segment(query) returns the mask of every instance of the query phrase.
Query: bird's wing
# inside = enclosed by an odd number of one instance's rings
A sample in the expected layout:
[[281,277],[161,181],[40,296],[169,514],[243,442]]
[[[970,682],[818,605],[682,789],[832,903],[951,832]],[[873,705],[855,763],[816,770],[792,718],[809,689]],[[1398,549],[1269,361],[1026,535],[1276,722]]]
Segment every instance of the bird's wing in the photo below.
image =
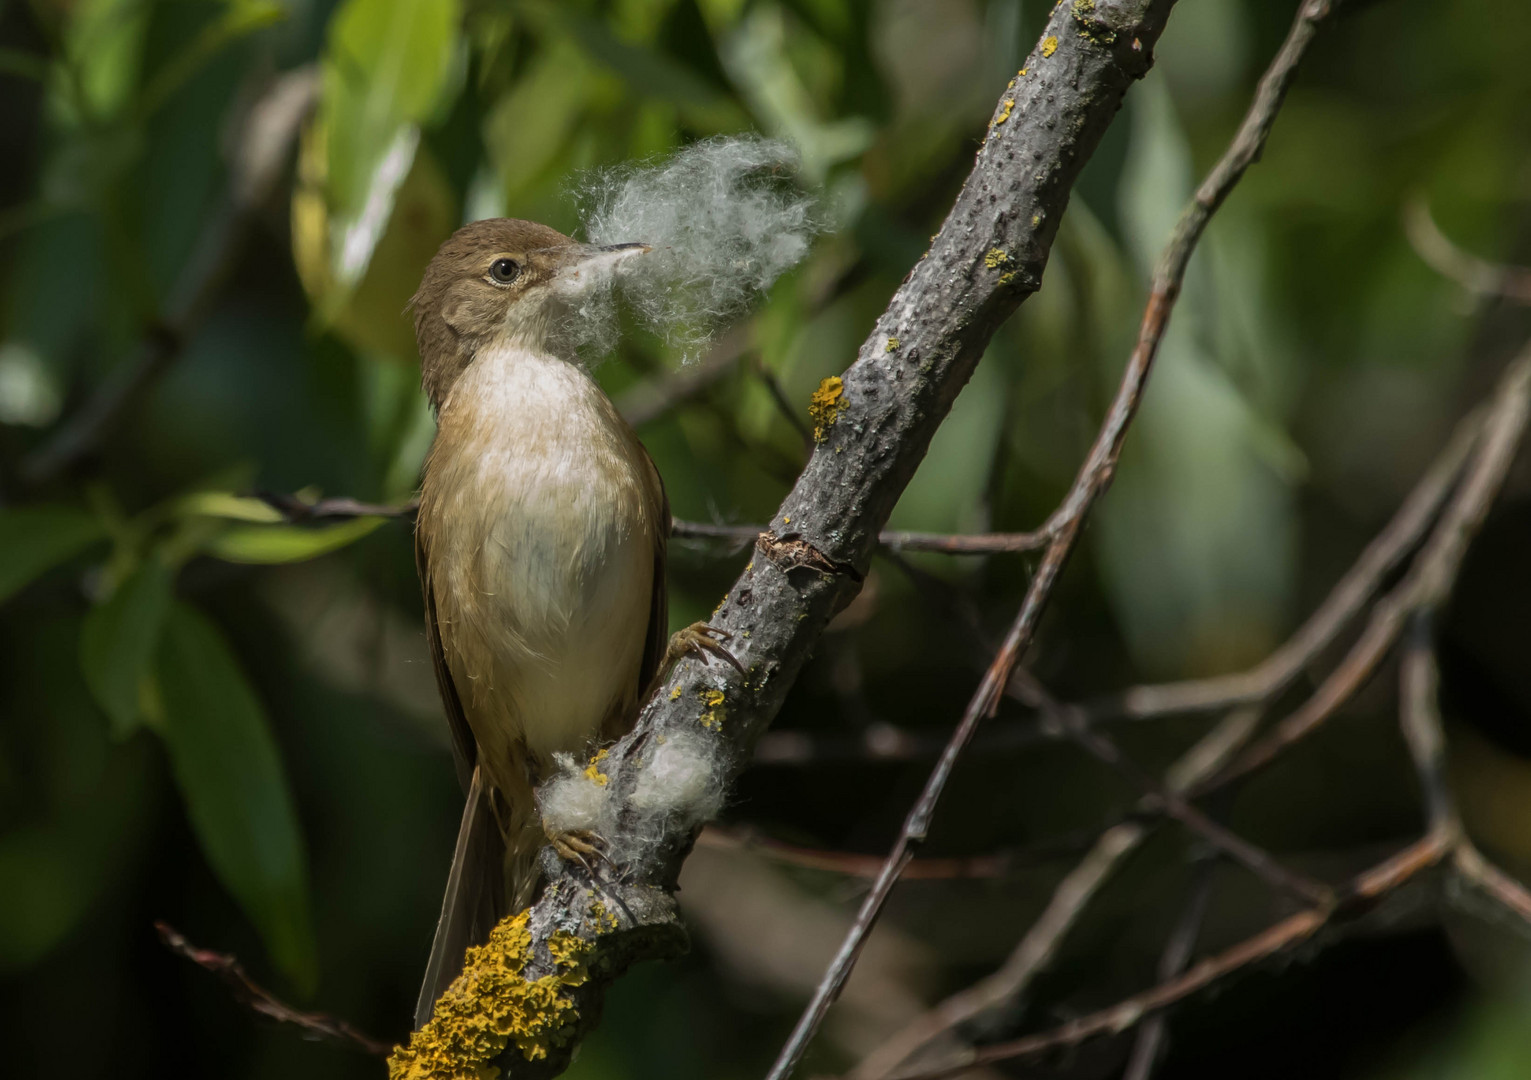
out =
[[415,1010],[415,1028],[422,1028],[431,1018],[437,999],[462,970],[467,947],[483,943],[506,908],[503,877],[504,845],[493,813],[491,793],[479,769],[473,769],[441,911]]
[[650,616],[638,681],[639,707],[645,704],[641,699],[657,672],[668,645],[667,545],[672,526],[669,501],[661,478],[645,448],[645,457],[652,475],[657,502],[656,526],[653,545],[653,580]]
[[415,556],[423,593],[427,642],[451,735],[454,760],[459,779],[465,793],[469,791],[477,758],[477,746],[444,654],[437,618],[437,608],[427,555],[427,538],[423,529],[417,524],[415,535]]
[[426,533],[416,526],[416,559],[423,590],[427,640],[452,739],[455,764],[467,796],[437,928],[416,1009],[417,1029],[430,1019],[437,999],[460,971],[467,946],[482,943],[505,909],[504,845],[493,811],[492,793],[477,766],[477,746],[445,657],[437,619],[437,607],[429,568]]

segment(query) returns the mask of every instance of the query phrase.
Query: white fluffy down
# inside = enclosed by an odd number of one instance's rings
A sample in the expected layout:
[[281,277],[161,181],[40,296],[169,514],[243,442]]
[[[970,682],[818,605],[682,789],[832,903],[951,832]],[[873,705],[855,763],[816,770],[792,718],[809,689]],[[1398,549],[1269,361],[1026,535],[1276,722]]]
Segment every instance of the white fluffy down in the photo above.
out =
[[[623,771],[612,757],[601,761],[599,767],[608,782],[603,785],[590,778],[581,762],[569,754],[556,755],[559,771],[538,789],[538,802],[545,826],[551,831],[591,831],[603,838],[620,864],[630,861],[662,837],[667,822],[690,828],[714,817],[723,807],[725,784],[725,764],[717,737],[682,731],[657,739],[651,753]],[[632,813],[619,819],[619,805],[613,794],[627,786],[621,782],[631,774],[631,792],[627,804]]]
[[634,786],[630,802],[640,813],[671,816],[688,825],[708,820],[720,811],[723,800],[723,765],[714,749],[715,740],[699,734],[673,734],[655,748],[653,755],[643,767]]
[[538,793],[538,804],[546,827],[551,830],[569,832],[582,831],[605,832],[609,803],[607,788],[588,778],[571,755],[561,754],[556,756],[561,771],[541,787]]
[[[641,242],[654,246],[650,254],[625,260],[618,266],[617,283],[639,317],[688,359],[696,358],[712,334],[806,255],[811,239],[825,227],[812,199],[793,184],[799,158],[789,144],[753,137],[718,137],[699,142],[664,160],[597,171],[586,177],[578,190],[586,236],[594,244]],[[610,292],[604,291],[583,304],[579,316],[590,343],[598,347],[610,341],[613,310]]]

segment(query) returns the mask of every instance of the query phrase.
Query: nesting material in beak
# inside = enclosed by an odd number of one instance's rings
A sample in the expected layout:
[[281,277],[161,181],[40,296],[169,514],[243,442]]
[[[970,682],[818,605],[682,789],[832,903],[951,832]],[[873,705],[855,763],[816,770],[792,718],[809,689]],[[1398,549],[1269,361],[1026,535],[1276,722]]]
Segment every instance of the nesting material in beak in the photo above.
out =
[[650,252],[651,246],[644,243],[622,243],[600,246],[584,244],[573,250],[554,281],[558,293],[567,299],[577,299],[610,282],[616,266],[625,259]]

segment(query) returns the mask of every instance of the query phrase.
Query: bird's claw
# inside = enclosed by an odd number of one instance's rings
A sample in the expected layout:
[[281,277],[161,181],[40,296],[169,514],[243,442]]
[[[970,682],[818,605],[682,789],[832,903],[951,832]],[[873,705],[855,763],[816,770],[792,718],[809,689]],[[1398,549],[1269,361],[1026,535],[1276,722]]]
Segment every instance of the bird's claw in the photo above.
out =
[[705,660],[709,655],[715,656],[731,665],[742,675],[747,673],[739,660],[721,643],[734,638],[731,632],[698,621],[677,632],[670,640],[667,649],[666,667],[688,654],[695,655]]
[[569,830],[547,829],[546,834],[550,845],[558,856],[566,862],[577,863],[594,875],[596,863],[603,863],[615,869],[609,854],[609,845],[604,838],[589,830]]

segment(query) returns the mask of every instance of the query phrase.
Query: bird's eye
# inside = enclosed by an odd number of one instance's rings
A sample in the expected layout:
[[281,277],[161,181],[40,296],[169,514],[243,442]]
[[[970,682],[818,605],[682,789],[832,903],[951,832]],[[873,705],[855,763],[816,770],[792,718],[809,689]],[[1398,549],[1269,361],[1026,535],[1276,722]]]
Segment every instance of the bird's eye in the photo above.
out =
[[515,260],[508,258],[499,258],[492,263],[489,269],[489,275],[494,282],[501,285],[509,285],[518,277],[521,269],[519,264]]

